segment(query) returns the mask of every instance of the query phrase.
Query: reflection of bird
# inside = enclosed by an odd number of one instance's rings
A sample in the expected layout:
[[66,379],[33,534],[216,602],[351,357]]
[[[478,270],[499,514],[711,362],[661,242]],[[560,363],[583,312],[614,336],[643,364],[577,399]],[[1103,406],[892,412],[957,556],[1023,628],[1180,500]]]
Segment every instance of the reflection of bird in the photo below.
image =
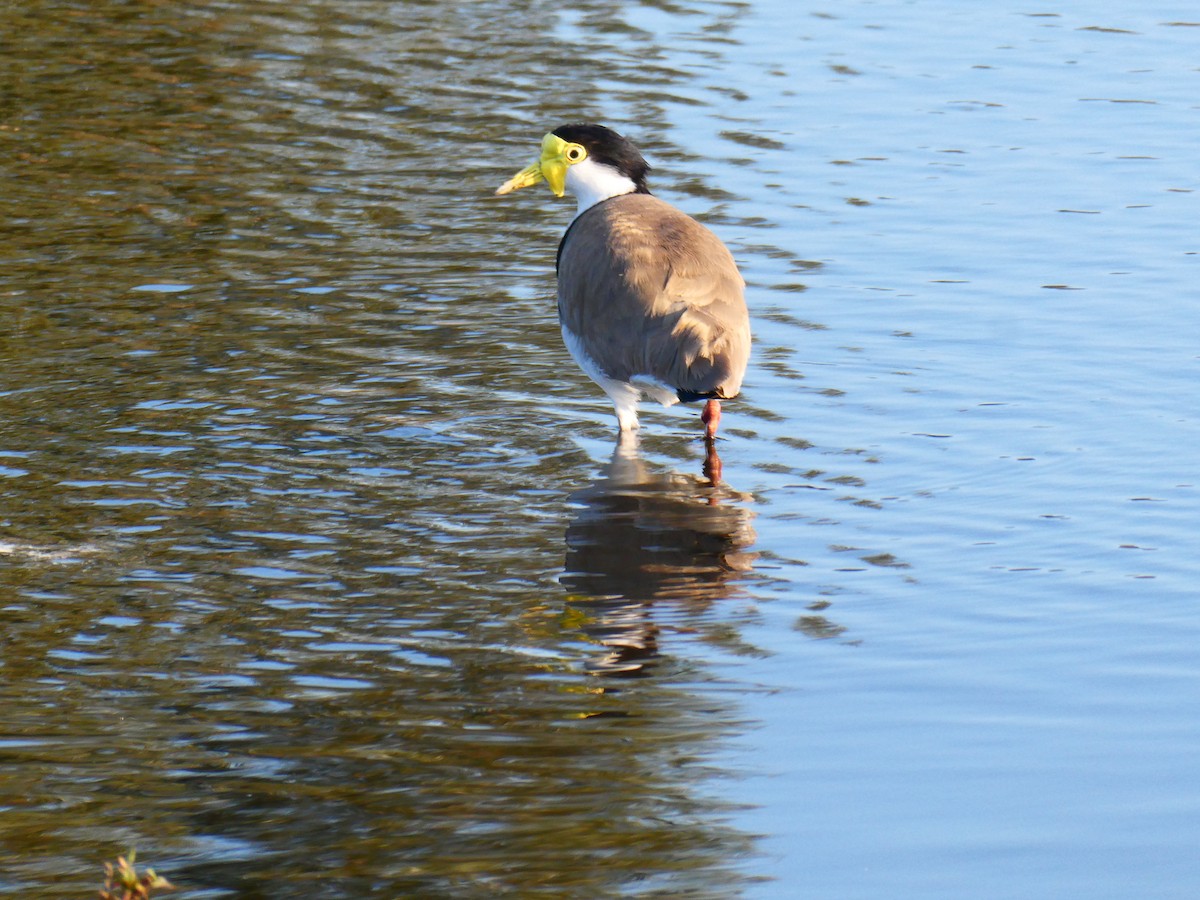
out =
[[727,247],[702,224],[649,193],[646,184],[647,164],[632,142],[604,126],[580,124],[560,127],[543,138],[541,158],[506,182],[496,193],[502,194],[546,180],[557,197],[568,191],[578,200],[578,212],[560,243],[558,254],[558,307],[564,342],[579,365],[613,400],[621,432],[638,428],[637,405],[643,393],[666,405],[707,400],[702,416],[708,441],[715,439],[722,401],[738,395],[749,358],[751,337],[742,279]]
[[634,436],[624,433],[601,479],[570,497],[579,508],[566,533],[566,559],[561,582],[572,594],[572,605],[591,613],[591,622],[582,629],[610,648],[610,655],[591,667],[609,674],[634,674],[643,671],[647,659],[657,656],[657,627],[648,614],[652,601],[677,601],[696,611],[696,605],[729,597],[735,582],[749,571],[756,556],[748,549],[755,539],[750,512],[740,501],[746,498],[725,486],[716,486],[692,476],[650,471],[638,452]]

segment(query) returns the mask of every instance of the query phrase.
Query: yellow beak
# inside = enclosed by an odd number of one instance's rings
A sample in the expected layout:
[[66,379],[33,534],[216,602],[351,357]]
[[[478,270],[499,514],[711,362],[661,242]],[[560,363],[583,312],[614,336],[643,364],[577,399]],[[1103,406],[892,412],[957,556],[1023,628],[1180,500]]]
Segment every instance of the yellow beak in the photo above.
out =
[[497,189],[496,194],[500,196],[545,180],[557,198],[565,194],[565,178],[568,165],[563,152],[569,143],[551,133],[545,136],[542,142],[542,151],[540,160],[523,169]]

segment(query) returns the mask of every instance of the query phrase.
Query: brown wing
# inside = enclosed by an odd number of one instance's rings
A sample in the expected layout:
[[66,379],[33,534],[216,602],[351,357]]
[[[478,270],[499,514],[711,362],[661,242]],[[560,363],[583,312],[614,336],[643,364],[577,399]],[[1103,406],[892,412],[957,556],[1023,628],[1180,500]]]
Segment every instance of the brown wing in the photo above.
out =
[[607,376],[624,382],[645,375],[680,391],[684,400],[702,396],[733,397],[739,392],[750,351],[749,321],[743,294],[744,283],[728,250],[714,234],[698,222],[658,198],[643,194],[630,194],[609,199],[582,213],[565,236],[559,257],[558,300],[561,323],[579,339],[583,349]]

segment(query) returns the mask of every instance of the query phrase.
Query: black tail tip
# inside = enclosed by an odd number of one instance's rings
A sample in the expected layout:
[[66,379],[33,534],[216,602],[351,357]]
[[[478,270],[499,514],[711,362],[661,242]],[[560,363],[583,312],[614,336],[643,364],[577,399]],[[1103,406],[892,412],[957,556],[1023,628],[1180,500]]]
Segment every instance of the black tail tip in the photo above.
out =
[[690,403],[705,400],[715,399],[724,401],[734,399],[737,395],[726,395],[721,389],[704,392],[693,391],[680,388],[675,392],[679,402]]

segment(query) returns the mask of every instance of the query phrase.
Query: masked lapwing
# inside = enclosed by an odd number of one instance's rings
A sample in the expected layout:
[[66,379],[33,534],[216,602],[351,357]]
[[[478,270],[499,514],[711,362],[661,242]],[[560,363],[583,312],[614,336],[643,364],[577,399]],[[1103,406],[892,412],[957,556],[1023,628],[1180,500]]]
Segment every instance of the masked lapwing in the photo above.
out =
[[557,259],[558,311],[565,345],[581,368],[613,401],[621,432],[638,428],[637,404],[644,395],[667,405],[707,400],[701,417],[709,444],[716,438],[721,402],[739,394],[750,352],[751,336],[742,278],[728,249],[708,228],[649,192],[645,178],[650,168],[636,147],[620,134],[597,124],[574,124],[561,126],[543,138],[540,158],[496,190],[501,195],[545,180],[557,198],[571,192],[579,208],[560,242]]

